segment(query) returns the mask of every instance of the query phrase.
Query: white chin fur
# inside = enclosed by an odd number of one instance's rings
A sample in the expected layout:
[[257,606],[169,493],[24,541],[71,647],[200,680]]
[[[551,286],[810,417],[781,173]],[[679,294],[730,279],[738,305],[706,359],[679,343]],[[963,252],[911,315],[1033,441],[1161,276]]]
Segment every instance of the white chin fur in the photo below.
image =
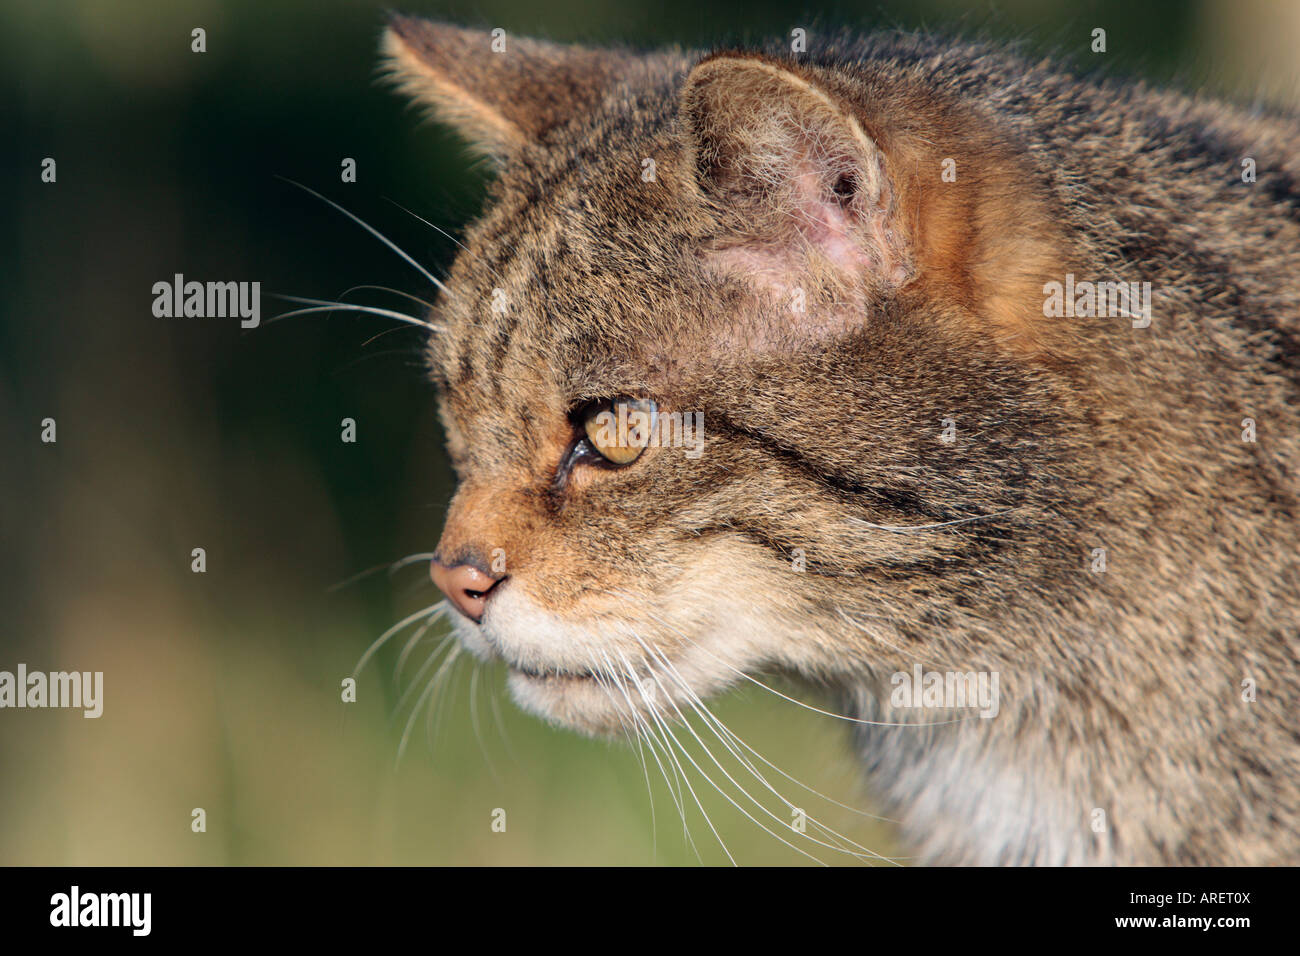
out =
[[611,654],[614,642],[611,635],[588,634],[585,629],[566,622],[535,604],[515,582],[507,582],[507,586],[490,601],[479,628],[483,639],[495,653],[512,666],[534,671],[568,671],[578,673],[590,670],[601,665],[603,654]]
[[[511,669],[507,684],[516,702],[524,709],[553,722],[590,733],[615,732],[627,724],[631,711],[645,712],[647,696],[654,700],[661,714],[670,719],[677,714],[672,702],[684,713],[689,712],[688,700],[693,693],[704,698],[736,680],[738,671],[756,663],[758,655],[753,636],[762,632],[756,621],[744,621],[730,614],[727,628],[682,625],[682,631],[690,629],[689,643],[659,624],[647,624],[644,631],[634,632],[623,617],[601,627],[572,623],[537,605],[515,581],[493,596],[479,625],[455,614],[456,632],[464,647],[480,660],[502,658]],[[579,675],[617,670],[618,680]],[[640,687],[625,674],[630,664],[641,678]],[[653,673],[645,672],[646,661],[653,663]],[[663,652],[669,663],[656,657]]]

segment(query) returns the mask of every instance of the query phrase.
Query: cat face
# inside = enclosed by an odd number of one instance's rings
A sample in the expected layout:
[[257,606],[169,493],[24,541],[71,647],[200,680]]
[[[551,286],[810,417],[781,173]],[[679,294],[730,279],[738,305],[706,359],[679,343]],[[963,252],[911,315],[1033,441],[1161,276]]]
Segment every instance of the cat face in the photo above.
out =
[[[544,717],[593,732],[615,730],[633,714],[688,712],[693,700],[762,669],[785,668],[833,681],[851,675],[858,681],[909,666],[900,649],[940,634],[979,633],[1013,588],[1052,576],[1078,549],[1035,521],[1079,481],[1077,370],[1024,312],[1040,305],[1043,272],[1062,261],[1032,191],[998,180],[999,141],[983,125],[935,99],[896,63],[874,78],[752,55],[650,56],[569,48],[396,18],[384,43],[395,76],[499,165],[486,214],[470,228],[435,309],[430,359],[458,484],[432,570],[454,607],[458,637],[477,656],[504,659],[516,700]],[[939,188],[942,164],[933,135],[961,133],[960,159],[980,187]],[[1031,528],[1036,547],[1012,557],[1004,546],[1012,532]]]

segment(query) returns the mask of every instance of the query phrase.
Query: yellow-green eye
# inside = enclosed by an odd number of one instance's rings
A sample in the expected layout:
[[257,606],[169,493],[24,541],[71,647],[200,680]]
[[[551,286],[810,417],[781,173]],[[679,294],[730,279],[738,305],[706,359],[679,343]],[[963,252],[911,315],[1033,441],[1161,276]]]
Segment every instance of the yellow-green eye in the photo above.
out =
[[620,398],[592,404],[583,414],[583,428],[590,447],[612,464],[621,466],[633,463],[651,442],[657,423],[656,406],[651,400]]

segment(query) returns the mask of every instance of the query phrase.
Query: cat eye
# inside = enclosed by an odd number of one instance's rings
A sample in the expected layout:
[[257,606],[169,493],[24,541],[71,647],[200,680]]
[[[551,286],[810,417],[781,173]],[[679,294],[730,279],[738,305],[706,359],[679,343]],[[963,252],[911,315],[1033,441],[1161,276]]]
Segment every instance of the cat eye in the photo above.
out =
[[626,466],[637,460],[649,445],[657,424],[657,410],[654,402],[644,399],[618,398],[591,403],[581,412],[581,422],[587,444],[606,462],[615,466]]

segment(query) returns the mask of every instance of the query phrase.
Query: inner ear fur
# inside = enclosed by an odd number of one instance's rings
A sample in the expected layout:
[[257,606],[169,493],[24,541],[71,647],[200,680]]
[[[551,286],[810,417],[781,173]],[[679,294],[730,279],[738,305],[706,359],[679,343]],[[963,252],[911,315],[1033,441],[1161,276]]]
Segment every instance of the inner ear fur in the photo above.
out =
[[758,56],[718,55],[702,61],[689,75],[681,100],[682,125],[689,131],[696,174],[707,196],[750,226],[751,238],[778,255],[783,246],[805,244],[841,268],[869,272],[887,285],[902,285],[912,277],[913,265],[904,235],[898,229],[897,199],[881,150],[846,106],[815,81],[787,67]]

